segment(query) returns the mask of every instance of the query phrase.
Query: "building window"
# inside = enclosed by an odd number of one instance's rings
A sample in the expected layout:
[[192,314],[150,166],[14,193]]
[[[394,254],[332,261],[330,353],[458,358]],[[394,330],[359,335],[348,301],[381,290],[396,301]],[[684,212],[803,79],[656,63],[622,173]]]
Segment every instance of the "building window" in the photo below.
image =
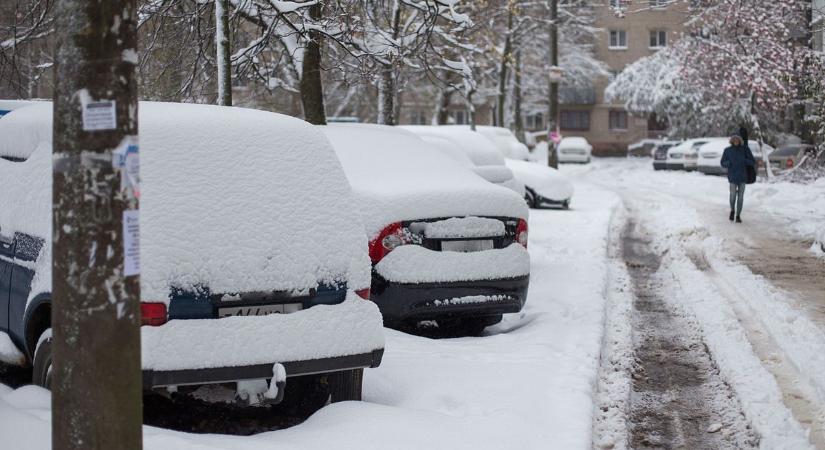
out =
[[609,73],[608,78],[610,82],[614,81],[619,75],[622,72],[618,70],[612,70],[612,69],[607,72]]
[[410,112],[410,124],[415,125],[425,125],[429,124],[429,121],[427,115],[424,111],[416,110]]
[[650,48],[655,49],[662,48],[667,46],[667,30],[650,30],[650,42],[649,44]]
[[590,128],[590,115],[589,111],[560,111],[560,129],[565,130],[588,131]]
[[542,113],[534,113],[536,114],[526,115],[526,128],[529,130],[540,130],[544,129],[544,119]]
[[609,30],[609,49],[627,49],[627,35],[625,30]]
[[615,110],[609,112],[609,130],[628,130],[628,113],[625,111]]

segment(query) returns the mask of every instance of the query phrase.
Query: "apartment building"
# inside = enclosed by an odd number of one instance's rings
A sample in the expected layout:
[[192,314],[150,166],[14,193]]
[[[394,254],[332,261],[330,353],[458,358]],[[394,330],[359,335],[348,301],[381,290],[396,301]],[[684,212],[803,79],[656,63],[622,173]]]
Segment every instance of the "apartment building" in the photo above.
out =
[[611,79],[636,60],[651,55],[679,39],[684,30],[684,23],[688,14],[686,2],[674,2],[670,0],[647,0],[630,2],[627,13],[621,17],[617,16],[614,9],[618,3],[628,3],[623,0],[605,0],[596,12],[596,27],[600,28],[594,47],[595,56],[609,66],[610,78],[594,79],[590,88],[573,91],[562,88],[560,95],[559,123],[563,135],[585,137],[594,147],[594,154],[609,155],[624,154],[628,144],[650,137],[661,137],[667,133],[667,125],[652,115],[637,115],[627,112],[620,102],[606,102],[604,92]]

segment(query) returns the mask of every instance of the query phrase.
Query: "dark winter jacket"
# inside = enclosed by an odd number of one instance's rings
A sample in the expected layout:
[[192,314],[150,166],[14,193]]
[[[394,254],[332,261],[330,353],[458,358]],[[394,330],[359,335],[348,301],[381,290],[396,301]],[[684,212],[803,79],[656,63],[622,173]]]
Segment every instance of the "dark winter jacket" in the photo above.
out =
[[747,183],[747,166],[756,167],[756,162],[749,146],[741,145],[741,146],[731,146],[725,149],[721,161],[721,166],[727,169],[727,176],[730,183],[735,184]]

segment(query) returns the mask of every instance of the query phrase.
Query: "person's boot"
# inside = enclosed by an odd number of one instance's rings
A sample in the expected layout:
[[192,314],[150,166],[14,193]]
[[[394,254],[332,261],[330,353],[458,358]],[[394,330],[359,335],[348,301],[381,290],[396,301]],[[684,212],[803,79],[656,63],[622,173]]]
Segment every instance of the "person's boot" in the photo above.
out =
[[731,221],[734,221],[734,212],[732,209],[729,216],[729,220]]
[[741,217],[738,215],[737,215],[735,220],[737,224],[738,223],[742,223]]

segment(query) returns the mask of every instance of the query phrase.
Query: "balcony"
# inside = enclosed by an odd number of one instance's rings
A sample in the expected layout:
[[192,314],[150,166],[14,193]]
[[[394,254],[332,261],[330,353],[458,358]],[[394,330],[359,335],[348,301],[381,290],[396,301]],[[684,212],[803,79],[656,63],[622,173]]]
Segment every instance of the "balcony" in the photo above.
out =
[[559,103],[563,105],[596,105],[596,94],[594,86],[566,86],[562,85],[559,89]]

